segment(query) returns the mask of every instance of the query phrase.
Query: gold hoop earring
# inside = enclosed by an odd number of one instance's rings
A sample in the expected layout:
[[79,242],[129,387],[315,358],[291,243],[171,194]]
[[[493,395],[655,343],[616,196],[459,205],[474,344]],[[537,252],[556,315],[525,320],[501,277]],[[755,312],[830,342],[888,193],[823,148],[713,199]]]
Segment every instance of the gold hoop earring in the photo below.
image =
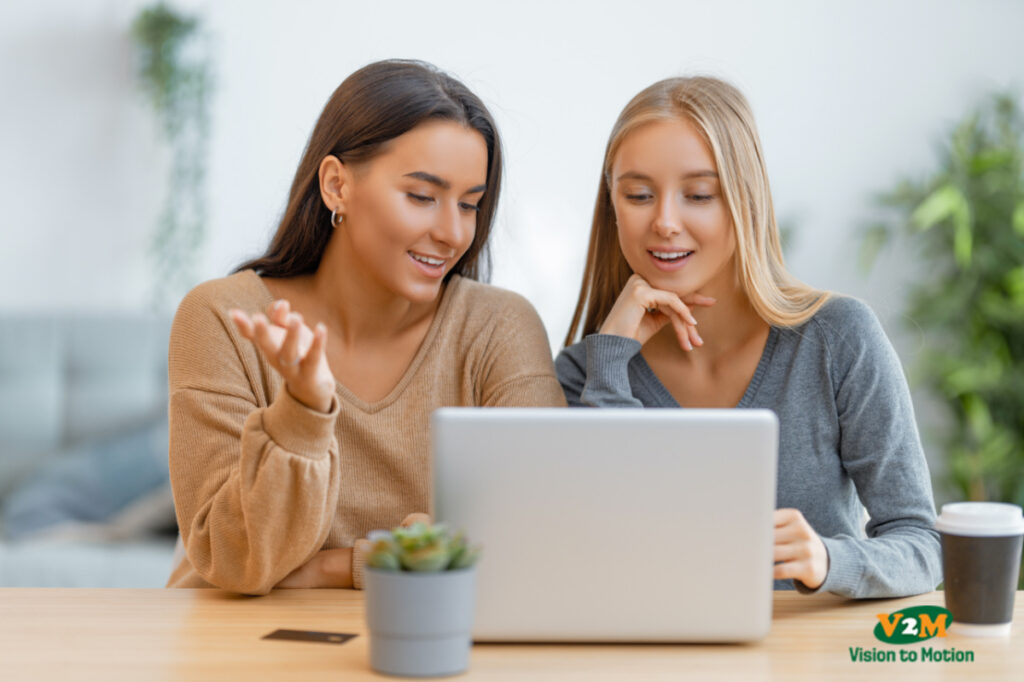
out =
[[331,211],[331,223],[332,227],[337,228],[343,223],[344,219],[344,215],[338,213],[338,209],[336,208]]

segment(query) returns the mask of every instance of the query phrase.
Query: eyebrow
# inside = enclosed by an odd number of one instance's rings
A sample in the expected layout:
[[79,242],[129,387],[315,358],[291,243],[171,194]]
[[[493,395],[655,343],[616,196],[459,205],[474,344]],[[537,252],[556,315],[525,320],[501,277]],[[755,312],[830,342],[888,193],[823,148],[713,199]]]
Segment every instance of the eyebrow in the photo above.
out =
[[[710,170],[701,170],[683,174],[680,178],[687,179],[702,177],[719,178],[717,172]],[[618,176],[617,181],[620,181],[628,179],[651,180],[649,176],[636,171],[628,171]]]
[[[448,181],[435,175],[421,171],[409,173],[404,176],[422,180],[446,190],[450,189],[451,185]],[[466,194],[480,193],[486,191],[486,185],[478,185],[469,189]]]

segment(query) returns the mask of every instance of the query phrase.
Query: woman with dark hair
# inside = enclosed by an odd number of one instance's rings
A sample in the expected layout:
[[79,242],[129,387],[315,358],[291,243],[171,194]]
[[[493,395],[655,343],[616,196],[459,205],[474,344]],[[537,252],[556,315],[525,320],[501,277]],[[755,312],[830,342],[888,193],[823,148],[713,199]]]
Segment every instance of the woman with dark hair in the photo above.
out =
[[171,479],[185,555],[172,572],[170,587],[214,586],[247,594],[265,594],[275,587],[360,587],[367,532],[419,518],[430,506],[428,418],[436,407],[482,405],[564,405],[544,328],[530,304],[520,296],[478,282],[487,274],[487,244],[501,183],[501,144],[492,118],[480,100],[461,83],[429,65],[411,61],[383,61],[366,66],[348,77],[332,95],[317,123],[296,173],[285,214],[267,252],[227,277],[198,285],[181,303],[172,330],[169,351]]

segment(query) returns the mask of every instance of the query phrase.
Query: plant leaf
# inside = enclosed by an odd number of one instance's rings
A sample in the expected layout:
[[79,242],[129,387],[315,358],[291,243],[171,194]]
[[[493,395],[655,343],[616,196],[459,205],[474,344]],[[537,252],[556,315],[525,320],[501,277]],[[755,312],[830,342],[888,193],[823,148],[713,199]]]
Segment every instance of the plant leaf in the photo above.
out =
[[926,230],[954,214],[965,202],[963,195],[958,188],[951,184],[945,184],[934,191],[915,209],[911,217],[912,222],[921,230]]
[[395,555],[388,551],[380,551],[374,550],[368,557],[366,561],[367,565],[381,570],[400,571],[401,567],[399,560]]
[[973,244],[970,209],[962,195],[960,195],[961,202],[955,209],[953,214],[954,222],[954,255],[958,265],[965,270],[970,264]]
[[451,564],[447,570],[459,570],[468,568],[474,565],[480,556],[481,549],[475,546],[473,547],[466,547],[458,556],[454,557]]
[[1012,219],[1014,231],[1019,235],[1024,236],[1024,201],[1022,201],[1016,205],[1013,215],[1013,219]]

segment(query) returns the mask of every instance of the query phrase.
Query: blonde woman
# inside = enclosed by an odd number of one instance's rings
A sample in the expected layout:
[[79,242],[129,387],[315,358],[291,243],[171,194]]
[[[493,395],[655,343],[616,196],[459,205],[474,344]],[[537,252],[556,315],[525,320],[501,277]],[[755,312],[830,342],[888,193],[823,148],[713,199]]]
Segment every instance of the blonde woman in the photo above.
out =
[[[873,312],[861,301],[816,290],[799,282],[785,269],[762,151],[751,110],[741,92],[714,77],[670,78],[644,89],[625,108],[613,128],[605,154],[581,292],[564,349],[556,360],[557,373],[570,406],[768,408],[780,418],[780,440],[774,553],[776,588],[833,592],[855,598],[900,596],[930,591],[941,581],[941,562],[928,469],[919,440],[909,394],[899,361]],[[871,517],[864,528],[863,507]]]

